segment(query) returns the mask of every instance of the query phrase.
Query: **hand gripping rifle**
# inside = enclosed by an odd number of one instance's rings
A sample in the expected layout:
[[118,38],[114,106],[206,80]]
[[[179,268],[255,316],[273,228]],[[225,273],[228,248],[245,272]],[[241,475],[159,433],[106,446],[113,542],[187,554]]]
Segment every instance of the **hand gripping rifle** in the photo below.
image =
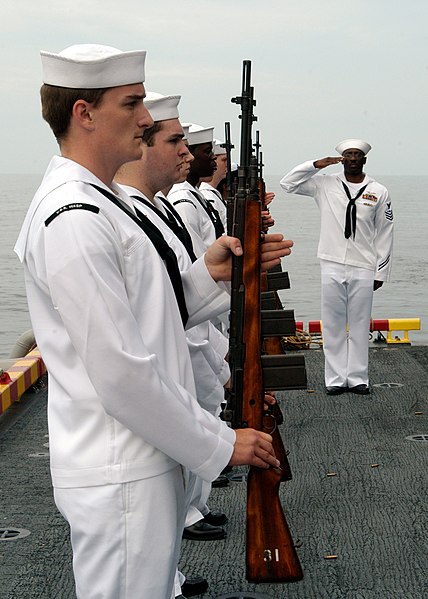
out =
[[[231,385],[228,404],[224,417],[236,428],[250,427],[273,434],[277,426],[273,416],[264,411],[264,390],[306,387],[306,377],[300,360],[284,363],[285,356],[262,356],[260,250],[262,241],[261,222],[261,206],[257,183],[257,162],[252,154],[251,135],[254,102],[253,91],[250,85],[251,61],[244,61],[242,95],[231,101],[241,105],[241,132],[240,165],[238,169],[238,185],[233,204],[233,221],[230,232],[241,240],[244,251],[241,257],[233,256],[230,328],[229,360],[231,369]],[[250,467],[247,483],[246,578],[252,582],[290,582],[300,580],[303,574],[286,519],[279,498],[279,486],[283,475],[280,469],[262,469]]]

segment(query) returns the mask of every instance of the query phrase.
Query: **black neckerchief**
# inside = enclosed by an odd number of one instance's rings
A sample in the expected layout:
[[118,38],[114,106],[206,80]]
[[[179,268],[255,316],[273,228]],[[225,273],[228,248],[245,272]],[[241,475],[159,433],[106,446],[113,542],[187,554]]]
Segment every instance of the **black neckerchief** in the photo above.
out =
[[350,237],[352,232],[353,239],[355,239],[356,227],[356,206],[355,202],[362,194],[366,188],[368,184],[359,189],[357,194],[353,199],[351,196],[350,191],[346,184],[342,180],[342,184],[349,200],[346,211],[345,228],[344,233],[346,240]]
[[211,186],[211,188],[207,188],[207,190],[212,192],[220,199],[223,204],[225,203],[223,198],[219,190],[214,187]]
[[133,194],[131,197],[141,202],[155,212],[180,240],[184,246],[192,262],[195,262],[197,258],[194,253],[191,238],[181,219],[177,219],[174,213],[165,206],[165,210],[167,211],[167,216],[151,202],[145,198]]
[[136,209],[137,216],[126,207],[112,193],[94,184],[90,185],[111,201],[133,220],[145,233],[152,243],[157,251],[160,257],[164,262],[175,294],[183,325],[184,327],[188,320],[188,315],[180,272],[177,261],[176,255],[166,242],[160,231],[146,216]]
[[204,196],[200,197],[198,193],[192,190],[189,190],[196,198],[205,211],[209,217],[213,225],[215,230],[216,238],[222,237],[225,231],[220,216],[218,212],[210,202],[206,200]]

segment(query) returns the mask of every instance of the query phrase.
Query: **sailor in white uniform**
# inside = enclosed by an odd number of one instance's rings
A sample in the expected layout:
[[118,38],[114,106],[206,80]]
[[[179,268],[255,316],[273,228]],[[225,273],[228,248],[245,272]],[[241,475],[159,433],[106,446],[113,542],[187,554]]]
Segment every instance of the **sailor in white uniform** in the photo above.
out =
[[219,214],[225,231],[227,230],[227,213],[225,201],[224,201],[220,191],[217,189],[217,185],[226,177],[227,171],[227,158],[226,149],[221,140],[215,139],[213,141],[213,152],[216,164],[216,169],[211,177],[208,177],[202,180],[199,186],[199,189],[206,199],[208,201],[212,203],[212,204]]
[[[178,264],[181,271],[189,270],[195,258],[190,236],[174,209],[159,191],[185,178],[185,172],[182,167],[191,155],[185,142],[183,130],[179,121],[178,107],[180,96],[165,96],[148,91],[145,104],[154,121],[155,125],[143,134],[143,155],[141,160],[128,163],[122,166],[114,179],[120,186],[134,201],[135,208],[143,213],[159,230],[165,240],[177,256]],[[202,407],[215,415],[219,414],[221,404],[224,400],[224,385],[228,382],[230,375],[229,365],[225,359],[228,349],[228,341],[224,335],[208,321],[186,331],[195,381],[197,399]],[[210,512],[207,503],[211,488],[211,484],[200,477],[192,476],[189,486],[189,507],[186,515],[185,530],[189,534],[189,526],[197,539],[212,540],[226,537],[224,529],[218,526],[213,526],[203,519],[207,517],[218,521],[227,520],[224,515]],[[177,579],[176,596],[182,593],[187,596],[190,589],[195,590],[202,588],[202,579],[185,580],[181,577]],[[225,292],[225,310],[229,306],[230,296]]]
[[220,216],[215,208],[204,196],[199,189],[199,185],[202,179],[213,175],[216,167],[213,151],[213,127],[204,127],[200,125],[189,123],[189,127],[187,137],[189,148],[195,159],[191,164],[189,173],[186,181],[173,185],[168,195],[168,199],[183,219],[192,237],[196,255],[198,256],[217,238],[225,232]]
[[[25,218],[15,249],[24,266],[29,309],[36,340],[49,372],[48,420],[52,477],[56,504],[70,524],[77,599],[147,599],[165,599],[174,596],[173,582],[179,554],[188,470],[211,482],[228,463],[254,463],[263,467],[277,463],[271,451],[270,437],[254,431],[233,431],[200,407],[195,398],[194,380],[183,324],[190,327],[206,320],[219,308],[223,292],[215,281],[228,277],[230,250],[240,253],[238,241],[224,236],[179,279],[171,254],[151,238],[151,233],[137,216],[131,199],[111,181],[122,163],[141,158],[141,135],[153,122],[143,103],[145,51],[122,52],[108,46],[87,44],[69,47],[59,54],[43,52],[42,110],[60,145],[61,156],[53,158]],[[286,253],[284,241],[265,248],[265,263]]]
[[[320,236],[318,250],[321,266],[322,301],[321,308],[323,343],[325,358],[325,382],[328,394],[340,394],[348,389],[357,394],[369,394],[368,353],[369,331],[373,292],[382,286],[390,278],[393,238],[393,215],[391,201],[387,189],[363,172],[367,154],[372,147],[360,139],[346,139],[335,147],[341,157],[331,157],[303,163],[284,176],[280,183],[287,192],[310,196],[314,198],[321,212]],[[343,163],[343,173],[329,174],[319,174],[320,169],[339,163]]]
[[[172,186],[167,196],[168,201],[172,204],[184,222],[191,236],[195,254],[199,257],[214,240],[226,232],[220,215],[212,202],[208,201],[199,188],[202,179],[212,176],[216,168],[213,150],[213,127],[205,127],[191,123],[185,123],[187,130],[187,139],[190,151],[194,157],[194,161],[191,163],[189,172],[185,181]],[[227,334],[229,323],[229,308],[211,321],[225,334]]]

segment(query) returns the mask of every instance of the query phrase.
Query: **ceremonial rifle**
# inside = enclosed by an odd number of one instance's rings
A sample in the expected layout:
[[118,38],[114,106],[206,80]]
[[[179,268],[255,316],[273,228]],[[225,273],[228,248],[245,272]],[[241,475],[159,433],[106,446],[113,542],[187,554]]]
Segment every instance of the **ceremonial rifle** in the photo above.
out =
[[[261,206],[257,183],[257,162],[252,154],[251,135],[254,102],[251,84],[251,61],[244,61],[242,95],[231,101],[241,105],[241,133],[240,164],[238,168],[238,184],[233,203],[233,222],[230,228],[232,234],[240,239],[244,250],[242,257],[233,256],[232,271],[229,359],[231,370],[231,386],[224,416],[236,428],[250,427],[270,433],[274,432],[277,425],[272,415],[264,411],[264,389],[300,388],[306,385],[306,375],[301,360],[281,360],[284,356],[262,356],[260,256],[262,238],[261,225]],[[300,580],[303,574],[286,519],[279,498],[279,487],[282,477],[282,470],[273,468],[265,469],[250,467],[247,481],[246,578],[252,582],[290,582]]]
[[256,134],[256,140],[254,144],[256,151],[256,157],[258,172],[258,186],[259,194],[262,206],[262,209],[267,209],[265,197],[266,193],[266,188],[265,183],[263,177],[263,156],[261,150],[260,133],[257,129]]
[[232,167],[231,152],[234,147],[231,141],[230,122],[225,122],[225,143],[221,145],[226,148],[226,153],[227,164],[226,185],[227,193],[226,202],[227,224],[227,234],[231,235],[230,227],[233,221],[234,199],[235,191],[233,187]]
[[[272,272],[261,272],[261,294],[262,302],[261,306],[263,343],[262,348],[263,353],[269,355],[278,355],[284,353],[281,338],[285,335],[295,334],[295,319],[293,310],[284,310],[278,294],[278,289],[286,289],[290,287],[288,274],[282,271],[281,264]],[[278,426],[282,424],[284,419],[278,400],[273,406],[268,406],[276,424],[272,434],[275,453],[281,462],[282,475],[281,480],[283,482],[292,479],[292,473],[288,458]],[[269,210],[266,201],[266,187],[263,175],[263,157],[260,140],[260,132],[256,130],[256,140],[254,144],[258,177],[257,184],[262,210],[262,232],[267,234],[268,228],[264,226],[263,215],[263,210]]]

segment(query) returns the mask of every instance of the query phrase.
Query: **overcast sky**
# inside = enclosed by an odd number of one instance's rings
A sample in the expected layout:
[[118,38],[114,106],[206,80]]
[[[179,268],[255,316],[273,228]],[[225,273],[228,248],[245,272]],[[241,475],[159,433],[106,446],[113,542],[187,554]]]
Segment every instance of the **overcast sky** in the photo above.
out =
[[104,43],[124,50],[147,49],[146,88],[163,94],[181,94],[181,120],[215,127],[215,137],[224,137],[224,122],[230,120],[234,145],[239,146],[239,108],[229,100],[241,92],[242,61],[252,60],[252,81],[255,88],[257,123],[263,148],[266,175],[281,175],[300,162],[335,154],[334,148],[338,141],[350,137],[363,138],[373,145],[366,171],[376,175],[426,175],[428,75],[428,0],[257,0],[67,0],[11,0],[1,8],[0,41],[1,173],[43,173],[50,158],[58,149],[49,128],[40,115],[39,89],[41,82],[40,49],[57,52],[74,43]]

